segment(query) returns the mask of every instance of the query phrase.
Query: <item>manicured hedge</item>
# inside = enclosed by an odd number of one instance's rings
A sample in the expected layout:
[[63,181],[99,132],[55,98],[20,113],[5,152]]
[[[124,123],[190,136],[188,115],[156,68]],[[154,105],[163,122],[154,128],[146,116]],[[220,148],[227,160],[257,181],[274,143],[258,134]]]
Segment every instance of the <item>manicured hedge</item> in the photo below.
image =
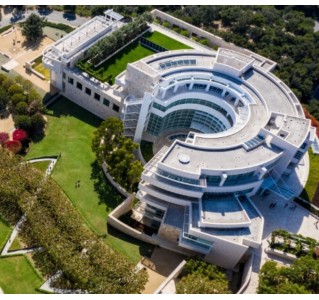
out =
[[76,29],[68,25],[61,23],[54,23],[46,21],[44,24],[46,25],[44,26],[46,26],[62,30],[68,33],[69,33]]

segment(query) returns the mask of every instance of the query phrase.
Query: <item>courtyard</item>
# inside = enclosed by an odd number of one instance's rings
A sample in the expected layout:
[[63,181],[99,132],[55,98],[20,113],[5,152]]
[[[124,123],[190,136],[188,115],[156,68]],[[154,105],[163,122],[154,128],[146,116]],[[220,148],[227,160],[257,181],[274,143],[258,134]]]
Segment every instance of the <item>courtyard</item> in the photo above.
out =
[[[138,262],[141,256],[154,247],[147,244],[136,240],[120,232],[113,228],[106,226],[106,219],[108,214],[117,206],[124,200],[106,179],[103,172],[96,162],[94,153],[91,149],[91,141],[93,137],[93,133],[102,120],[78,106],[64,97],[61,97],[49,107],[48,116],[48,124],[45,137],[41,142],[32,144],[26,158],[26,160],[43,156],[58,155],[61,153],[61,157],[58,162],[52,174],[52,178],[57,182],[79,212],[86,224],[97,234],[101,236],[106,236],[105,241],[108,244],[115,250],[121,253],[134,263]],[[80,188],[76,188],[75,183],[80,179]],[[43,169],[43,166],[37,166],[38,168]]]

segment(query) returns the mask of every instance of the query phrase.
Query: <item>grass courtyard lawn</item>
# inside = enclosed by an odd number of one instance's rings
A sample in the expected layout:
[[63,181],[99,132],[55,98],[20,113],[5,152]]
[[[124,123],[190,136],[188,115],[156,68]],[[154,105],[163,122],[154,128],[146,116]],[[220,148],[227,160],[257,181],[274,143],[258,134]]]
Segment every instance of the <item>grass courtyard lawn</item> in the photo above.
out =
[[9,251],[13,251],[17,250],[22,249],[22,247],[19,241],[18,237],[16,237],[12,243],[9,249]]
[[145,38],[146,38],[152,42],[167,49],[168,50],[190,49],[193,49],[189,46],[184,44],[165,35],[159,32],[155,31],[154,32],[145,34]]
[[142,46],[137,42],[135,42],[124,49],[109,60],[102,64],[95,70],[93,66],[86,62],[84,64],[86,67],[85,71],[102,81],[108,81],[110,77],[113,85],[115,81],[115,77],[125,70],[128,63],[131,63],[141,59],[154,53],[154,52]]
[[306,200],[311,201],[316,191],[317,186],[319,182],[319,171],[318,173],[319,167],[319,155],[312,154],[314,153],[313,152],[311,148],[310,148],[308,152],[309,154],[310,167],[308,179],[305,187],[300,196]]
[[50,70],[44,67],[43,63],[42,62],[42,56],[40,56],[40,57],[36,59],[33,66],[31,67],[35,70],[41,74],[45,76],[45,80],[49,81],[50,79]]
[[43,280],[39,278],[35,271],[28,261],[26,257],[21,255],[12,257],[0,258],[0,286],[6,294],[32,294],[39,293],[35,289],[40,287],[43,282]]
[[[109,60],[108,60],[102,64],[96,69],[86,61],[80,62],[78,66],[84,71],[88,73],[92,76],[104,82],[109,81],[114,84],[116,76],[126,69],[128,63],[131,63],[153,54],[153,51],[143,46],[138,42],[134,42],[134,43],[128,46]],[[192,48],[163,34],[156,31],[151,33],[148,33],[144,36],[149,40],[169,50],[188,49]]]
[[32,163],[32,167],[33,166],[37,169],[41,171],[43,173],[45,173],[50,163],[50,161],[42,161],[38,162]]
[[0,219],[0,253],[1,251],[5,245],[6,242],[9,237],[10,231],[11,233],[11,228],[7,225]]
[[[112,229],[108,232],[106,224],[106,220],[108,213],[114,209],[123,199],[107,181],[101,169],[95,162],[95,155],[91,149],[91,142],[94,131],[102,120],[63,97],[61,97],[49,107],[48,120],[48,127],[44,139],[38,143],[32,144],[30,150],[27,155],[27,159],[35,158],[46,155],[56,155],[61,153],[61,157],[57,163],[51,176],[53,177],[64,191],[90,227],[98,234],[106,234],[106,241],[112,248],[128,257],[133,262],[137,262],[141,254],[149,245],[136,241],[132,242],[130,238]],[[75,189],[75,182],[80,179],[80,187]]]

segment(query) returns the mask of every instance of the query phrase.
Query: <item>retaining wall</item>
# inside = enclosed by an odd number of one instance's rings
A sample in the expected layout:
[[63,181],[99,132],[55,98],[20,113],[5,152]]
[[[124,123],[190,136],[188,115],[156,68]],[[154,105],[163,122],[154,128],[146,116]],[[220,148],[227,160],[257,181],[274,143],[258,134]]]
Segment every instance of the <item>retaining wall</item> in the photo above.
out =
[[155,242],[152,237],[138,231],[127,225],[119,220],[118,219],[118,218],[131,210],[133,205],[133,202],[135,198],[135,194],[132,194],[129,196],[118,206],[109,214],[107,219],[107,223],[113,227],[130,236],[140,240],[154,245],[158,245],[159,244]]

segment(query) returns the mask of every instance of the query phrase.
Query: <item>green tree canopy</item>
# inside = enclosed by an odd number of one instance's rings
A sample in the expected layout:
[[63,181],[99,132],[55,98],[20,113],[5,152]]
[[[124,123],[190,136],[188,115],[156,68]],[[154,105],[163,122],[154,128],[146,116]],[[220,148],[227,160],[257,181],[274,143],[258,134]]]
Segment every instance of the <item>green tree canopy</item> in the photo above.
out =
[[22,26],[22,30],[21,31],[23,36],[25,36],[27,40],[31,42],[35,42],[35,41],[43,36],[44,19],[33,13],[26,19],[26,20]]

